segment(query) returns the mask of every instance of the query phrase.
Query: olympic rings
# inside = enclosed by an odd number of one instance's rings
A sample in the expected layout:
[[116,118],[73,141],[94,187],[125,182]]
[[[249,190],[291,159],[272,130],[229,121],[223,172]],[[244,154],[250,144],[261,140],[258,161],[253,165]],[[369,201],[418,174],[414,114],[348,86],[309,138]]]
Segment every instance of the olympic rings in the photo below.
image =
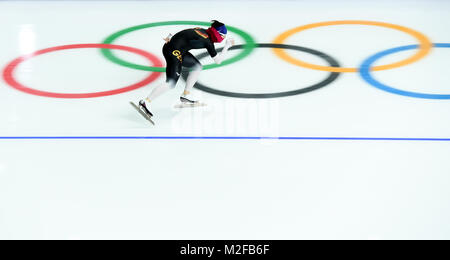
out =
[[[210,26],[210,22],[192,21],[167,21],[163,22],[159,22],[144,24],[127,28],[119,31],[107,37],[103,42],[105,44],[110,44],[120,37],[128,33],[142,29],[160,26],[173,25],[193,25]],[[203,70],[211,69],[230,64],[238,61],[244,58],[250,54],[254,48],[254,44],[255,42],[251,36],[247,33],[235,27],[226,25],[228,30],[237,34],[244,39],[246,43],[245,46],[240,54],[230,59],[223,61],[220,65],[216,64],[211,64],[203,66]],[[111,51],[107,49],[103,49],[102,54],[108,59],[113,62],[123,66],[140,70],[150,71],[165,72],[165,67],[158,67],[144,66],[124,61],[120,59],[113,55]]]
[[[315,23],[301,26],[291,29],[277,36],[272,44],[257,44],[249,34],[229,25],[228,29],[243,38],[246,44],[235,46],[229,49],[243,49],[240,53],[232,58],[224,61],[220,64],[210,64],[203,67],[205,69],[215,68],[236,62],[248,56],[256,47],[263,48],[274,48],[274,53],[284,60],[296,65],[312,69],[331,72],[329,76],[323,81],[308,87],[287,92],[254,94],[248,93],[236,93],[216,90],[197,83],[195,87],[209,93],[231,97],[250,98],[266,98],[281,97],[305,93],[321,88],[336,80],[340,72],[354,72],[359,71],[362,78],[370,84],[382,90],[395,94],[419,98],[436,99],[450,99],[450,95],[432,94],[404,91],[382,84],[373,78],[370,71],[386,70],[407,65],[419,60],[429,53],[433,45],[427,37],[419,32],[403,26],[383,22],[352,20],[345,20],[341,21],[331,21]],[[391,49],[375,54],[364,61],[359,69],[355,68],[343,68],[332,58],[324,53],[303,47],[282,44],[287,38],[294,34],[308,29],[333,25],[350,25],[349,24],[377,26],[398,30],[416,38],[420,44],[404,46]],[[156,79],[161,74],[157,73],[151,74],[140,82],[115,90],[91,93],[68,94],[47,92],[33,89],[20,84],[13,76],[15,68],[22,62],[38,55],[61,50],[83,48],[100,48],[103,55],[111,61],[120,65],[140,70],[159,72],[165,71],[163,64],[157,57],[145,51],[130,47],[109,44],[118,38],[128,33],[138,30],[153,27],[169,25],[198,25],[209,26],[210,22],[192,21],[167,21],[144,24],[127,28],[117,32],[107,37],[102,44],[76,44],[59,46],[43,49],[15,59],[6,66],[3,72],[3,77],[8,84],[20,91],[39,96],[62,98],[85,98],[107,96],[121,93],[143,87]],[[331,66],[321,66],[307,63],[289,56],[284,49],[291,49],[306,52],[324,58]],[[153,66],[144,66],[131,63],[121,60],[112,54],[111,49],[123,50],[143,56],[149,60]],[[401,61],[386,65],[371,67],[374,62],[380,58],[394,53],[414,49],[419,49],[414,55]],[[450,48],[450,44],[444,43],[438,43],[433,47],[442,48]],[[208,53],[202,53],[198,59],[205,57]],[[184,71],[182,75],[185,80],[187,76]]]
[[[301,26],[289,30],[277,36],[273,42],[277,44],[282,44],[286,39],[294,34],[305,30],[324,26],[353,24],[360,25],[367,25],[384,27],[402,31],[416,38],[420,43],[419,51],[414,55],[409,58],[391,64],[373,67],[372,70],[378,71],[379,70],[384,70],[391,69],[407,65],[419,60],[428,54],[431,49],[432,44],[426,36],[419,32],[409,28],[402,26],[388,23],[371,21],[351,20],[345,20],[341,21],[332,21],[315,23]],[[311,69],[318,70],[336,72],[357,72],[358,68],[339,68],[315,65],[294,58],[290,56],[282,49],[273,50],[277,56],[292,64]]]
[[[224,96],[230,97],[245,98],[270,98],[291,96],[293,95],[302,94],[313,91],[326,86],[331,83],[337,79],[340,73],[335,72],[331,72],[327,78],[320,82],[308,87],[301,88],[296,90],[276,93],[265,93],[261,94],[245,93],[239,93],[223,91],[211,88],[204,85],[198,82],[193,86],[196,88],[209,93]],[[318,56],[326,61],[333,67],[339,67],[339,63],[334,59],[328,55],[318,51],[303,47],[290,45],[278,44],[255,44],[255,47],[264,48],[278,48],[295,50],[305,52],[314,55]],[[207,51],[197,56],[199,60],[209,55]],[[237,45],[230,48],[230,50],[235,49],[240,49],[246,47],[243,45]],[[183,79],[187,80],[188,75],[185,70],[182,74]]]
[[75,44],[71,45],[66,45],[53,47],[40,50],[28,55],[22,56],[10,62],[3,71],[3,78],[9,85],[18,90],[26,93],[40,96],[58,98],[88,98],[105,96],[117,94],[137,89],[146,85],[157,79],[161,73],[152,73],[144,79],[139,82],[119,89],[92,93],[80,93],[72,94],[47,92],[38,90],[27,87],[16,81],[13,75],[14,71],[19,64],[33,57],[43,54],[51,52],[70,49],[91,48],[114,49],[123,50],[140,55],[148,59],[153,65],[161,66],[162,62],[155,56],[142,50],[126,46],[105,44]]
[[[373,78],[370,72],[371,65],[376,61],[381,58],[387,55],[403,51],[416,49],[420,46],[416,45],[409,45],[390,49],[380,52],[372,56],[365,60],[361,66],[360,71],[361,76],[366,82],[379,89],[395,94],[412,97],[430,99],[450,99],[450,94],[442,95],[444,94],[429,94],[400,90],[381,83]],[[450,48],[450,43],[435,43],[433,47],[440,48]]]

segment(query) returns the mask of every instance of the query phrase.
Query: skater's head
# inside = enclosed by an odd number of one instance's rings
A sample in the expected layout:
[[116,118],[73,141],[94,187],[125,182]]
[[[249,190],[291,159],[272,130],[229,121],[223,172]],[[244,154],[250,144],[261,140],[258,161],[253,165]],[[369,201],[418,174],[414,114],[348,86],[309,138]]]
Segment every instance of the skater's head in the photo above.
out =
[[227,30],[226,26],[222,23],[216,20],[213,20],[211,26],[212,27],[216,29],[219,33],[220,34],[223,36],[225,36],[227,34]]
[[213,20],[210,28],[207,30],[213,42],[218,42],[218,43],[222,42],[225,38],[227,33],[227,29],[225,25],[222,23],[216,20]]

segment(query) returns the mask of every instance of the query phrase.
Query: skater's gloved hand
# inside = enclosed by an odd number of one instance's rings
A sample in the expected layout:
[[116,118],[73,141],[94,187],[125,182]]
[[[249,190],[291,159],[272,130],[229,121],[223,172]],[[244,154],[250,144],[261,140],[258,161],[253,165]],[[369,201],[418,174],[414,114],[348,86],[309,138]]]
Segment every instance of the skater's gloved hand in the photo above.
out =
[[227,37],[226,41],[225,46],[229,48],[230,47],[234,45],[235,43],[234,39],[230,37]]
[[214,57],[213,58],[216,64],[221,64],[221,63],[225,57],[226,53],[227,53],[229,48],[233,45],[234,45],[234,39],[232,39],[231,37],[226,39],[225,45],[221,52],[222,53],[220,53]]

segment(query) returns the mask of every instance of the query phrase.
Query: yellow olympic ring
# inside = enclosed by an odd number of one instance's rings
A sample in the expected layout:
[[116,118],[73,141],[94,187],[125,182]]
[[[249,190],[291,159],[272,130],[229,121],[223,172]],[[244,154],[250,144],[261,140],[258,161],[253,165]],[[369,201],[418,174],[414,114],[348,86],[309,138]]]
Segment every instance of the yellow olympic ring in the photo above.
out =
[[[404,32],[416,38],[420,43],[417,54],[401,61],[390,64],[372,67],[372,71],[377,71],[391,69],[407,65],[419,60],[428,54],[432,48],[432,44],[426,36],[419,32],[403,26],[387,23],[371,21],[355,20],[344,20],[342,21],[332,21],[309,24],[291,29],[281,34],[274,39],[273,43],[278,44],[283,44],[286,39],[296,33],[309,29],[323,26],[338,25],[346,25],[350,24],[365,25],[377,26],[389,28]],[[358,68],[341,68],[311,64],[294,58],[288,55],[284,49],[273,49],[275,54],[282,59],[292,64],[311,69],[332,72],[357,72]]]

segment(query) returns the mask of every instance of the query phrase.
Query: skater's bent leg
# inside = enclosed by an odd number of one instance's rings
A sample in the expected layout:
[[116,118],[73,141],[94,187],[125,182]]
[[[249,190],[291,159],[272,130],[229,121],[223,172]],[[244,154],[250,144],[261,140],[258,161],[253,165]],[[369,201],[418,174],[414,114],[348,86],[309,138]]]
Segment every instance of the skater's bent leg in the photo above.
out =
[[159,96],[164,93],[171,88],[172,88],[175,86],[175,82],[172,80],[167,81],[169,82],[165,82],[159,85],[153,89],[151,93],[147,96],[146,100],[149,102],[153,101],[155,99]]
[[181,61],[178,56],[174,56],[170,54],[170,49],[167,43],[163,47],[163,54],[165,58],[167,64],[166,69],[166,81],[160,85],[156,86],[146,98],[139,101],[139,108],[141,113],[145,113],[148,117],[152,117],[153,115],[151,112],[151,102],[158,97],[169,90],[170,88],[174,88],[179,78],[181,71],[182,66]]
[[181,63],[168,62],[166,69],[166,82],[163,83],[154,88],[151,93],[147,96],[146,101],[149,102],[153,101],[156,98],[171,88],[174,88],[179,78],[179,77],[181,70]]
[[191,54],[191,53],[187,52],[183,57],[183,61],[182,65],[185,67],[189,68],[189,74],[186,80],[186,84],[183,95],[188,95],[197,81],[199,76],[202,69],[202,65],[201,64],[196,57]]
[[190,93],[193,87],[197,81],[199,76],[202,69],[202,66],[199,66],[194,68],[195,70],[190,71],[186,81],[186,85],[184,90],[184,94],[186,95]]

